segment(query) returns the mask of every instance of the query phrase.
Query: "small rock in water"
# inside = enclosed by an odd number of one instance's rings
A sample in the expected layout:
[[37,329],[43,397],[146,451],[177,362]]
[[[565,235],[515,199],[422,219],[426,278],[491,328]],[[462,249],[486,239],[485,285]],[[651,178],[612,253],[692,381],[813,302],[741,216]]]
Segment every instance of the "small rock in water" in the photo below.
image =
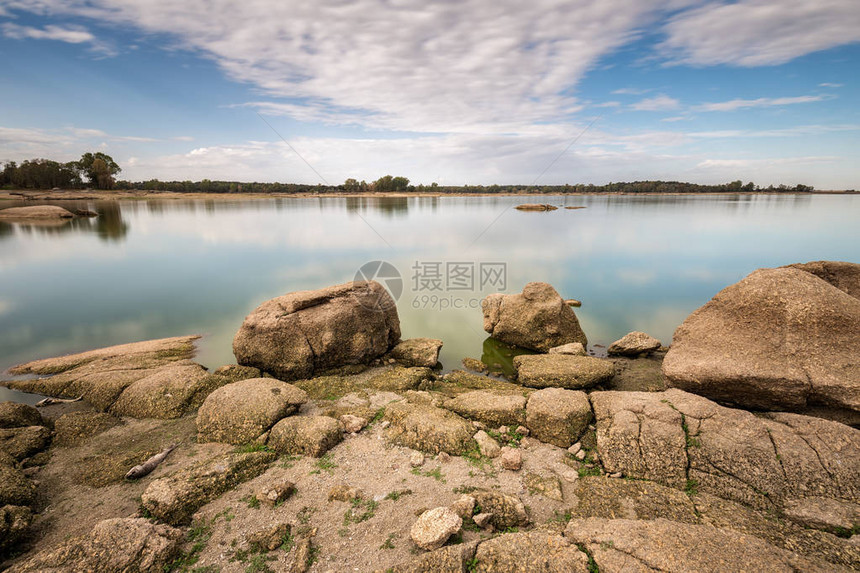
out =
[[410,537],[417,546],[428,551],[437,549],[445,543],[450,536],[458,532],[462,526],[462,520],[454,511],[447,507],[438,507],[423,513],[413,525],[410,531]]
[[550,354],[564,354],[571,355],[586,356],[586,350],[582,343],[574,342],[576,343],[570,343],[551,348],[548,352]]
[[465,369],[481,373],[486,372],[488,369],[486,364],[479,360],[467,357],[462,360],[462,364]]
[[501,448],[501,464],[504,469],[515,471],[519,471],[522,466],[522,454],[518,449],[505,446]]
[[411,454],[410,459],[410,465],[413,467],[418,467],[422,466],[425,462],[425,458],[423,453],[416,451]]

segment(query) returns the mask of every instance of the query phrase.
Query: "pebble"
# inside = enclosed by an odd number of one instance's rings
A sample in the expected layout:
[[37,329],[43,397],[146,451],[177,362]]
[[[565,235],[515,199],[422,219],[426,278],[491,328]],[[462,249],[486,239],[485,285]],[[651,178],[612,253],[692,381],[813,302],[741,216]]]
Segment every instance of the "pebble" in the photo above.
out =
[[501,434],[508,434],[509,430],[509,427],[505,425],[498,427],[498,432]]
[[492,513],[480,513],[472,517],[475,524],[482,528],[485,528],[489,526],[489,523],[492,517]]
[[501,456],[500,458],[502,467],[507,470],[516,471],[520,470],[522,466],[522,455],[519,449],[506,446],[501,448]]
[[516,428],[515,433],[519,434],[521,436],[528,436],[530,432],[529,429],[524,426],[521,425]]
[[380,427],[383,429],[385,429],[389,427],[390,425],[390,421],[386,420],[382,422],[381,421]]
[[422,466],[425,462],[425,458],[423,453],[416,451],[411,454],[410,459],[410,465],[413,467],[417,467]]
[[436,459],[441,463],[445,463],[449,462],[451,458],[449,454],[446,452],[441,452],[437,455]]
[[615,478],[619,478],[623,477],[623,473],[621,472],[616,472],[608,475],[610,476],[608,477]]
[[578,442],[568,448],[568,453],[571,455],[576,455],[581,449],[581,444],[582,443]]
[[575,455],[575,459],[582,461],[586,456],[586,454],[585,450],[579,449]]
[[472,515],[476,502],[474,497],[467,495],[462,495],[459,499],[449,506],[451,510],[452,510],[464,520]]

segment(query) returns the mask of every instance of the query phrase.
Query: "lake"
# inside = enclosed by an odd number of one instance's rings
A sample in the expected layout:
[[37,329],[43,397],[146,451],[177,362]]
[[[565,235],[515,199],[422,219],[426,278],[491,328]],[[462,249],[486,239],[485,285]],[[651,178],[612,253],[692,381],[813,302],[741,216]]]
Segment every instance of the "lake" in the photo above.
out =
[[[360,270],[388,285],[396,296],[403,337],[433,337],[445,341],[440,359],[447,370],[458,368],[463,356],[482,357],[486,335],[482,328],[481,297],[493,292],[516,293],[529,281],[548,281],[563,297],[581,299],[583,306],[575,310],[591,344],[607,345],[632,330],[643,330],[668,344],[677,325],[720,290],[758,268],[824,259],[860,262],[860,195],[790,195],[650,196],[599,196],[320,198],[97,202],[78,202],[71,206],[95,209],[100,216],[51,226],[0,223],[0,371],[24,361],[139,340],[202,333],[197,360],[211,369],[234,361],[230,344],[245,315],[264,300],[295,290],[314,289],[353,280]],[[523,213],[512,208],[525,201],[586,208]],[[15,395],[0,388],[0,401]],[[24,205],[8,201],[0,207]]]

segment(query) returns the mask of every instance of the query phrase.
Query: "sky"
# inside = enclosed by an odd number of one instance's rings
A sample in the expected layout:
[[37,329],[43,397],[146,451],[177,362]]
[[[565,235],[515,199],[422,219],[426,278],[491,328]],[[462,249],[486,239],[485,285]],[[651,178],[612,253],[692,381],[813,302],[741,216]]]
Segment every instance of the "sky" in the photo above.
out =
[[38,157],[69,161],[90,150],[107,152],[121,165],[123,179],[274,181],[336,185],[348,178],[371,181],[387,174],[407,176],[414,184],[468,185],[491,184],[546,185],[663,179],[710,183],[740,180],[761,185],[803,183],[821,189],[860,189],[860,11],[856,0],[742,0],[731,2],[680,0],[535,0],[525,3],[514,0],[281,0],[0,0],[0,162]]

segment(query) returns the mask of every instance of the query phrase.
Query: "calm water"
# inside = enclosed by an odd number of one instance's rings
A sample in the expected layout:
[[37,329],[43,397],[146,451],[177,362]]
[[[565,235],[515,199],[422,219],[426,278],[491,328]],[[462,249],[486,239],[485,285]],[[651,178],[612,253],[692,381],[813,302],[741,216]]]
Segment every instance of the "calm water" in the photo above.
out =
[[[493,291],[518,292],[527,281],[548,281],[563,295],[584,301],[576,311],[591,344],[607,344],[632,330],[644,330],[668,343],[676,326],[718,291],[758,268],[822,259],[860,261],[860,196],[742,196],[629,196],[384,198],[316,198],[230,201],[152,201],[75,204],[97,210],[101,217],[70,222],[54,227],[0,223],[0,371],[22,361],[132,341],[194,333],[204,334],[197,359],[209,368],[232,362],[231,340],[246,314],[262,301],[294,290],[312,289],[352,280],[361,266],[370,261],[388,261],[399,271],[403,288],[397,303],[404,337],[427,336],[445,341],[441,359],[447,369],[456,367],[464,356],[481,357],[485,341],[479,299]],[[512,207],[525,201],[587,207],[542,213],[516,211]],[[390,278],[387,283],[396,291],[397,279]]]

